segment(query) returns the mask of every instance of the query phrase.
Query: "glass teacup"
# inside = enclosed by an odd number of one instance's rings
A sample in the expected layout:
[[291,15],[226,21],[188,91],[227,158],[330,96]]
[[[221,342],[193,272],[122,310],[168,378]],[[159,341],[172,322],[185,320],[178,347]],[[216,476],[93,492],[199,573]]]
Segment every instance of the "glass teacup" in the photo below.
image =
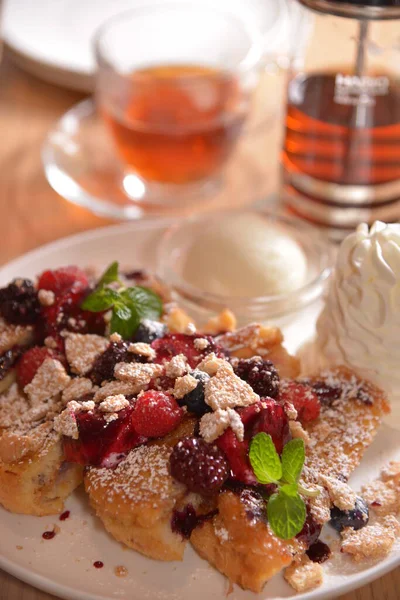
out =
[[205,5],[191,4],[184,0],[166,1],[162,3],[148,4],[118,15],[104,24],[96,34],[95,47],[98,70],[96,93],[98,108],[107,125],[124,168],[123,188],[132,199],[155,204],[175,203],[189,200],[191,196],[209,192],[220,179],[224,167],[233,151],[242,131],[258,81],[262,54],[262,35],[258,29],[231,13]]

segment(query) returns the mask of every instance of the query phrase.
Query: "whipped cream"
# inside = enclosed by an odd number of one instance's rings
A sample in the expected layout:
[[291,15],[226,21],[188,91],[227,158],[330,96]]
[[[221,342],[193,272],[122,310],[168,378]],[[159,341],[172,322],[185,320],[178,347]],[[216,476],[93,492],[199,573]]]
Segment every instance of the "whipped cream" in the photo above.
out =
[[388,423],[400,429],[400,224],[387,224],[378,221],[369,229],[365,223],[361,225],[344,240],[339,250],[335,272],[332,278],[325,306],[317,322],[317,337],[313,354],[318,358],[319,366],[343,363],[352,368],[362,376],[371,380],[387,392],[392,408]]

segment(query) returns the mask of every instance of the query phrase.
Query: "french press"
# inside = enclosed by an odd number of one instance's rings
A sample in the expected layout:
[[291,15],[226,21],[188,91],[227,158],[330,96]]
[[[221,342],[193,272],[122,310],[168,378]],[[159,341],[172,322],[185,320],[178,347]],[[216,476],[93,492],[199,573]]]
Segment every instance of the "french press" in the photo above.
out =
[[389,222],[400,220],[400,0],[295,0],[302,4],[309,17],[309,35],[303,44],[295,44],[287,89],[287,106],[282,161],[283,199],[290,211],[327,229],[332,238],[339,239],[362,221],[371,222],[378,219]]

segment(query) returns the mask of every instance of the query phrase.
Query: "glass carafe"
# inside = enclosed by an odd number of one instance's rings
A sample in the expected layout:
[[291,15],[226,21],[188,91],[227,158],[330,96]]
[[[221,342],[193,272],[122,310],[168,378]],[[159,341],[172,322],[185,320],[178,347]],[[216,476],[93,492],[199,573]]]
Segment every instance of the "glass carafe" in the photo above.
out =
[[329,230],[330,237],[339,239],[348,231],[363,221],[371,222],[375,220],[396,221],[400,218],[400,0],[361,0],[357,2],[343,2],[339,0],[298,0],[310,15],[310,32],[305,43],[294,47],[287,89],[287,106],[282,161],[283,196],[287,207],[293,212]]

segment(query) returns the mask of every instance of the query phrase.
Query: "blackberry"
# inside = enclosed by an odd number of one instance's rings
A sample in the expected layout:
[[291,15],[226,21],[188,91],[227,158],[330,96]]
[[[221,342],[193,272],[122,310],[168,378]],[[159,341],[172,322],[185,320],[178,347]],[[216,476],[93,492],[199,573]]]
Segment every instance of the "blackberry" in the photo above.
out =
[[205,496],[209,496],[218,492],[222,487],[229,475],[230,470],[229,465],[222,451],[215,446],[209,444],[200,438],[191,438],[187,437],[178,442],[175,446],[170,457],[170,468],[171,474],[174,478],[187,486],[188,490]]
[[179,404],[187,406],[188,411],[200,417],[207,412],[211,411],[210,407],[205,403],[204,394],[205,385],[210,378],[208,374],[196,369],[190,373],[198,382],[196,388],[184,396],[179,402]]
[[260,356],[247,359],[240,359],[234,367],[235,374],[248,383],[256,393],[263,397],[269,397],[274,398],[278,395],[280,378],[274,364],[268,360],[263,360]]
[[344,528],[349,527],[353,528],[354,530],[358,530],[366,526],[369,520],[369,510],[367,504],[361,497],[357,496],[354,509],[347,511],[341,510],[335,506],[331,509],[331,516],[330,525],[340,533]]
[[135,342],[140,342],[150,344],[157,339],[161,338],[165,335],[166,329],[165,325],[157,321],[153,321],[148,319],[143,319],[140,324],[134,335],[133,340]]
[[22,348],[15,346],[4,353],[0,357],[0,382],[4,379],[10,370],[14,365],[16,361],[22,353]]
[[105,352],[98,357],[95,361],[89,376],[93,383],[100,386],[102,382],[106,380],[110,380],[114,378],[114,368],[117,363],[122,362],[128,362],[134,356],[130,353],[128,353],[128,345],[124,342],[112,342],[105,351]]
[[38,320],[40,313],[40,305],[37,293],[31,280],[25,279],[16,279],[6,287],[0,289],[0,313],[7,322],[17,325],[24,325],[33,324]]

